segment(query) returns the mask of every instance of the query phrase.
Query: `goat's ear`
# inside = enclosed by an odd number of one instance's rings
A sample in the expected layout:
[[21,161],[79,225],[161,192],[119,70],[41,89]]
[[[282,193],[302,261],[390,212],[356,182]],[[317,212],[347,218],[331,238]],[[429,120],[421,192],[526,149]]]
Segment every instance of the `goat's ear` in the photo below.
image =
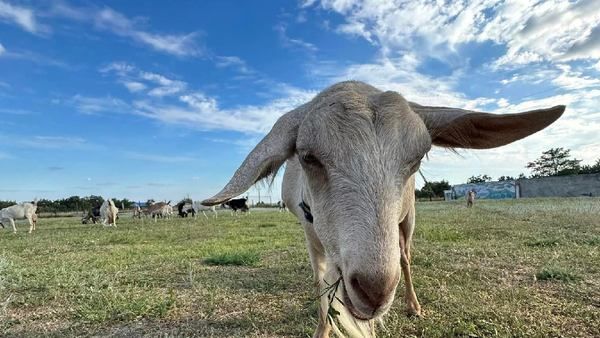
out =
[[494,114],[471,111],[455,108],[422,106],[411,102],[409,107],[421,117],[430,133],[434,145],[448,147],[481,149],[492,148],[502,146],[523,138],[543,129],[558,119],[563,113],[565,109],[564,105],[555,106],[551,108],[534,110],[515,114]]
[[285,161],[294,154],[299,125],[305,115],[305,106],[300,107],[291,111],[280,117],[271,130],[250,153],[235,173],[229,182],[219,193],[212,197],[201,202],[202,205],[210,206],[223,203],[230,199],[243,193],[258,181],[276,172]]

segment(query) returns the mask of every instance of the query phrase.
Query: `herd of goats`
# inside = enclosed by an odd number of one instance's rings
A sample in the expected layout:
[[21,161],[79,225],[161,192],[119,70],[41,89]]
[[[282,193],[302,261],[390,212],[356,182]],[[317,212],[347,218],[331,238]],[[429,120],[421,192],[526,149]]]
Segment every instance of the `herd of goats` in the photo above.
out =
[[[16,232],[15,220],[26,219],[30,225],[29,234],[35,229],[38,217],[37,212],[37,201],[32,201],[13,205],[0,210],[0,225],[3,229],[6,223],[11,225],[14,233]],[[87,211],[87,213],[81,220],[82,224],[94,224],[101,223],[106,226],[116,226],[119,210],[112,199],[106,199],[102,204]],[[174,209],[170,201],[166,202],[159,202],[150,204],[145,208],[141,208],[137,203],[133,209],[133,217],[136,218],[150,217],[156,221],[159,218],[171,218],[174,214]],[[215,206],[205,206],[197,201],[192,202],[184,200],[175,205],[178,217],[186,217],[190,216],[195,218],[197,214],[202,214],[208,220],[207,212],[212,211],[215,218],[219,217]],[[222,204],[220,208],[229,209],[232,213],[243,212],[249,212],[249,207],[247,203],[248,198],[232,199]],[[280,202],[278,205],[280,211],[286,208]]]

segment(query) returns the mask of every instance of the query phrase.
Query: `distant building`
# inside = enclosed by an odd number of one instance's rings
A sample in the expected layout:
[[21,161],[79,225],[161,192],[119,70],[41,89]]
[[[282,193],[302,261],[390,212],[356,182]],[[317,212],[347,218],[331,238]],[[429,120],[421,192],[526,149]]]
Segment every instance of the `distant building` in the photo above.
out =
[[465,199],[466,193],[472,189],[476,192],[476,199],[496,199],[517,198],[515,186],[515,181],[511,180],[509,181],[501,181],[477,183],[471,183],[456,185],[452,187],[452,192],[450,195],[452,199]]
[[580,175],[557,176],[546,177],[518,180],[515,184],[520,197],[578,197],[583,196],[596,197],[600,196],[600,174],[578,174]]
[[541,197],[579,197],[583,196],[596,197],[600,196],[600,174],[578,174],[580,175],[554,176],[537,178],[490,182],[461,184],[453,186],[451,190],[444,191],[444,195],[446,200],[464,199],[466,194],[469,190],[474,189],[477,194],[476,198],[481,199],[495,199],[518,198]]

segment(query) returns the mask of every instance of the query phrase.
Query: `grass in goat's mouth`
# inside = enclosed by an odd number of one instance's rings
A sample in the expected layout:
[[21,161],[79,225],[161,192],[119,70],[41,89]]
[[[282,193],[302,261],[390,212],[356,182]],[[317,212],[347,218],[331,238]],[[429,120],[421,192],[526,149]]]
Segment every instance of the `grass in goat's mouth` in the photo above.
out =
[[343,301],[339,299],[336,295],[338,289],[342,281],[342,277],[339,277],[334,283],[330,284],[324,279],[324,283],[327,284],[323,291],[319,296],[319,301],[322,296],[327,295],[328,302],[328,306],[327,310],[328,320],[331,322],[333,318],[341,314],[334,308],[332,304],[334,300],[339,300],[340,304],[344,305]]

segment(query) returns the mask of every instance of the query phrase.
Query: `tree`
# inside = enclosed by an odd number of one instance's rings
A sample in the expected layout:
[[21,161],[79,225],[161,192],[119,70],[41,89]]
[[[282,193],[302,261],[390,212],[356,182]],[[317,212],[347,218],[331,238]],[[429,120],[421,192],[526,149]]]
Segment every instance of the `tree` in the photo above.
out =
[[508,181],[515,180],[515,178],[510,176],[500,176],[498,179],[498,181]]
[[527,178],[525,174],[524,173],[520,173],[518,177],[518,179],[525,179]]
[[15,201],[0,201],[0,209],[1,209],[17,204]]
[[600,157],[596,162],[595,164],[591,165],[585,165],[581,166],[579,173],[582,174],[587,174],[600,173]]
[[472,176],[467,180],[467,183],[483,183],[487,182],[492,181],[492,177],[491,177],[486,174],[482,174],[484,175]]
[[416,189],[415,194],[417,198],[429,198],[430,200],[435,197],[444,197],[444,190],[450,190],[451,187],[448,181],[443,180],[438,182],[426,182],[422,189]]
[[526,167],[530,169],[533,173],[532,177],[556,176],[576,174],[579,172],[581,160],[575,159],[571,159],[570,149],[558,148],[552,148],[542,153],[542,156],[533,162],[529,162]]

